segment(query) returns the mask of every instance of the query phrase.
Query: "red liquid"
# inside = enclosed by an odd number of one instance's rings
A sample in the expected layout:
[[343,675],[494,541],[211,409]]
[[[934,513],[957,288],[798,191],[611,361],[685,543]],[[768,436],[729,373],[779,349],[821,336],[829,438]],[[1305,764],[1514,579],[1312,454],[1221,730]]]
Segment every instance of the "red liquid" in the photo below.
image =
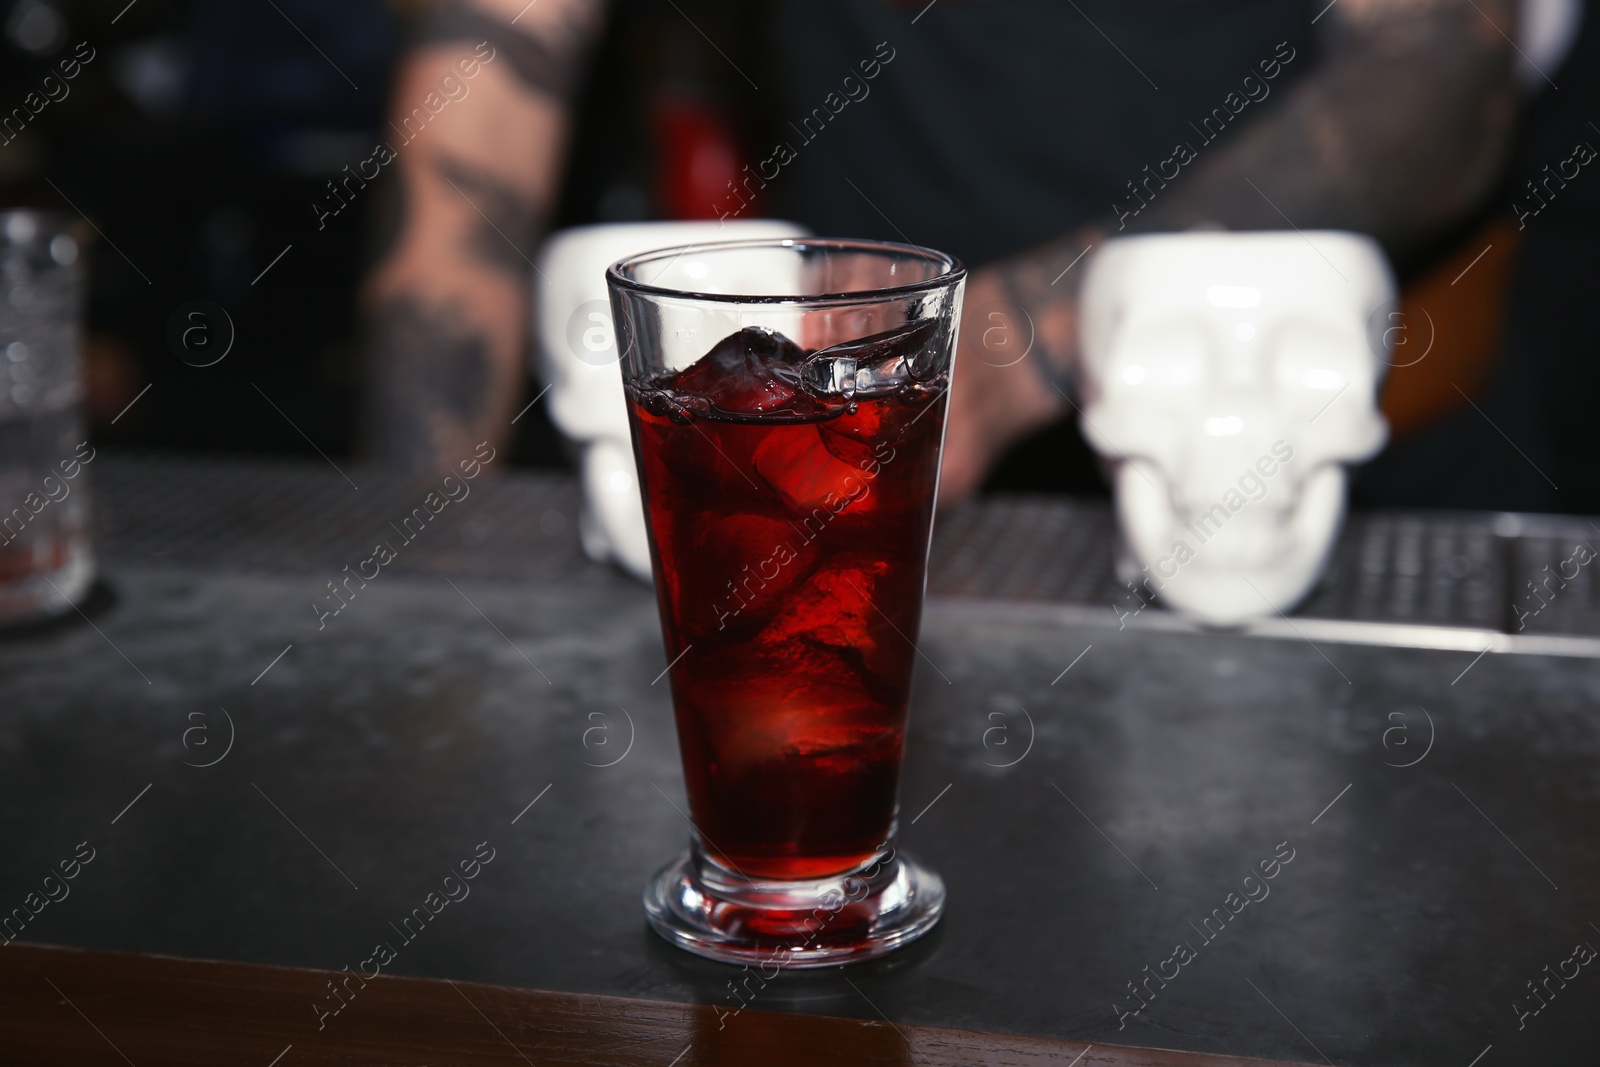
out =
[[646,391],[630,387],[629,406],[642,483],[681,750],[692,816],[707,851],[726,866],[751,877],[810,878],[840,873],[871,860],[891,831],[919,622],[944,415],[946,376],[905,384],[886,396],[820,399],[797,391],[778,378],[735,397],[707,385],[708,358]]

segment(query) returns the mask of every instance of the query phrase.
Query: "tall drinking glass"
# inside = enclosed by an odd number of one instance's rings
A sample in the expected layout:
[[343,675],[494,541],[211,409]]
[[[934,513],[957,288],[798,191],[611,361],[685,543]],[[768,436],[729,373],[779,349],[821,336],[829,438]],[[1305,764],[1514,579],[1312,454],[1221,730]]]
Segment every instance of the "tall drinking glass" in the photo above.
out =
[[0,212],[0,627],[70,611],[87,596],[95,574],[90,542],[87,464],[95,457],[84,432],[80,359],[82,320],[82,266],[70,219],[30,210]]
[[878,956],[930,930],[941,913],[945,891],[938,875],[894,850],[897,797],[964,268],[949,255],[902,244],[799,238],[710,244],[662,250],[620,261],[608,273],[693,830],[689,851],[655,875],[644,893],[647,919],[658,934],[695,953],[726,961],[816,966]]

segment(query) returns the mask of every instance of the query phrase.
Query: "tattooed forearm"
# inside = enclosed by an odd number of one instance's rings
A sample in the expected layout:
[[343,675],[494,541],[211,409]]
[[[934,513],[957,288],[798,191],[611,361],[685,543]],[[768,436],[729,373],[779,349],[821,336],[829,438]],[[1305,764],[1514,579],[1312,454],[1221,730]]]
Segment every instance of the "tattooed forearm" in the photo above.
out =
[[1017,313],[1017,323],[1033,341],[1034,367],[1043,374],[1048,384],[1067,390],[1075,353],[1078,321],[1076,312],[1078,289],[1083,275],[1083,261],[1104,236],[1099,228],[1089,227],[1061,238],[1039,248],[993,265],[990,269],[1003,294]]
[[489,337],[471,323],[458,306],[430,303],[425,295],[412,293],[390,297],[374,309],[368,320],[368,373],[373,386],[369,394],[367,434],[372,448],[389,465],[422,472],[448,463],[451,456],[468,453],[475,442],[500,438],[490,414],[497,376]]
[[1170,231],[1217,224],[1233,229],[1338,228],[1370,233],[1401,254],[1454,223],[1491,189],[1508,151],[1515,105],[1510,42],[1516,0],[1340,0],[1323,20],[1322,62],[1270,108],[1222,136],[1133,218],[1107,221],[992,267],[1008,299],[1034,323],[1046,384],[1056,384],[1075,360],[1077,283],[1082,267],[1058,274],[1083,248],[1120,233]]
[[1329,12],[1321,66],[1290,91],[1279,107],[1240,129],[1233,144],[1220,144],[1134,222],[1129,230],[1168,230],[1217,222],[1234,229],[1331,227],[1367,232],[1401,254],[1447,227],[1489,192],[1507,156],[1515,110],[1512,46],[1504,34],[1514,32],[1516,0],[1343,0]]
[[442,157],[433,162],[436,171],[473,210],[463,245],[475,261],[525,282],[532,268],[529,252],[542,209],[521,190],[488,174],[447,157]]
[[571,5],[563,9],[555,25],[540,33],[527,32],[528,28],[512,24],[523,20],[518,16],[507,19],[483,10],[465,0],[442,0],[421,27],[418,44],[488,42],[526,88],[560,99],[569,99],[582,69],[588,45],[593,39],[598,5]]
[[[1079,285],[1085,274],[1083,251],[1120,232],[1183,230],[1196,225],[1221,225],[1232,229],[1329,227],[1371,232],[1393,251],[1417,246],[1457,220],[1488,192],[1507,151],[1514,103],[1509,41],[1516,0],[1338,0],[1320,21],[1320,65],[1249,119],[1227,128],[1175,179],[1169,173],[1157,196],[1120,218],[1114,216],[972,274],[958,347],[959,386],[951,394],[940,498],[954,501],[973,491],[1005,448],[1031,431],[1074,410],[1071,375],[1077,361]],[[1033,342],[1018,372],[1012,346],[995,352],[993,338],[1013,345],[1020,336]],[[1188,142],[1194,131],[1174,130],[1174,139]]]
[[[513,186],[446,156],[432,156],[419,175],[401,167],[389,192],[392,202],[377,233],[385,260],[418,263],[400,254],[401,242],[410,239],[428,249],[425,261],[435,273],[402,268],[398,277],[382,278],[367,307],[365,336],[367,377],[366,450],[371,457],[402,470],[425,471],[446,466],[465,446],[505,440],[505,410],[521,381],[521,341],[531,263],[524,250],[532,247],[536,208],[531,198]],[[419,232],[413,188],[421,190],[419,200],[437,199],[427,214],[437,221]]]
[[600,0],[439,0],[396,77],[396,101],[424,99],[440,75],[469,55],[483,57],[471,93],[402,148],[397,164],[396,201],[381,241],[381,258],[365,286],[367,387],[365,436],[368,455],[387,464],[415,470],[443,469],[480,442],[505,443],[525,373],[532,253],[548,207],[555,201],[567,126],[565,106],[599,27]]

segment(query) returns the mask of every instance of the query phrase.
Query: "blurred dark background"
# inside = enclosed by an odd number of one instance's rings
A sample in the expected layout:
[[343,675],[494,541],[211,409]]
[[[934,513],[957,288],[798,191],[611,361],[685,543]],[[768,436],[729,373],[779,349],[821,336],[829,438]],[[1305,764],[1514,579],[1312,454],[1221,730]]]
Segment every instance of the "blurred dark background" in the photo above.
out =
[[[422,3],[392,0],[0,0],[0,100],[19,104],[81,46],[88,58],[62,98],[48,103],[0,153],[0,204],[81,211],[100,232],[92,241],[87,356],[90,415],[97,441],[150,448],[292,454],[349,454],[356,443],[358,347],[354,294],[371,260],[374,221],[386,209],[381,178],[372,194],[319,229],[312,205],[342,168],[367,158],[382,134],[391,76]],[[564,195],[551,225],[699,216],[748,157],[743,149],[769,119],[740,108],[750,94],[725,91],[725,78],[738,78],[687,21],[665,0],[618,0],[582,96]],[[233,350],[216,366],[196,369],[175,358],[166,341],[169,317],[193,299],[224,307],[237,331]],[[684,1],[698,23],[734,54],[753,64],[765,23],[737,4]],[[522,464],[561,466],[568,462],[558,437],[536,406],[520,423],[512,457]],[[707,153],[722,160],[696,184],[685,177]],[[147,383],[154,385],[114,426],[110,423]],[[256,386],[285,411],[304,436],[257,395]]]
[[[87,356],[90,413],[97,441],[151,449],[348,456],[358,438],[356,289],[370,260],[373,223],[385,206],[384,184],[319,230],[311,205],[341,168],[368,157],[382,132],[390,79],[422,0],[0,0],[0,104],[13,109],[74,54],[82,65],[68,89],[0,143],[0,206],[43,206],[82,213],[101,232],[92,247]],[[1418,262],[1399,264],[1409,295],[1447,324],[1439,341],[1461,353],[1392,374],[1384,400],[1396,443],[1355,480],[1355,503],[1479,506],[1600,514],[1600,423],[1588,410],[1600,387],[1600,347],[1586,311],[1600,284],[1600,178],[1585,173],[1523,233],[1511,223],[1510,204],[1524,180],[1570,155],[1576,130],[1600,146],[1599,34],[1592,6],[1558,78],[1563,91],[1542,93],[1524,115],[1520,141],[1499,193]],[[760,156],[784,118],[779,94],[747,92],[738,69],[771,70],[776,6],[723,0],[614,0],[602,44],[585,82],[555,227],[599,221],[707,217],[726,180]],[[1104,493],[1096,467],[1069,420],[1024,443],[995,475],[988,488]],[[197,298],[221,305],[237,329],[233,351],[216,366],[194,369],[167,347],[168,321],[180,306]],[[568,455],[537,406],[519,424],[512,460],[525,465],[564,466]],[[1448,280],[1491,241],[1496,250],[1468,275],[1480,288],[1451,286]],[[1549,478],[1533,478],[1504,443],[1508,436]],[[111,425],[148,383],[153,388]]]
[[[94,51],[63,100],[49,104],[16,140],[0,149],[0,178],[5,202],[80,211],[101,231],[90,255],[87,361],[90,411],[97,440],[166,448],[241,451],[309,452],[305,441],[253,393],[251,381],[276,399],[310,437],[331,454],[347,451],[352,440],[353,342],[352,294],[362,265],[363,225],[351,212],[317,234],[309,206],[326,177],[370,153],[401,35],[402,11],[375,0],[279,0],[284,12],[333,55],[359,89],[351,86],[269,3],[99,0],[12,0],[2,5],[5,55],[0,82],[5,101],[20,101],[85,40]],[[200,371],[179,361],[166,346],[167,319],[181,304],[206,299],[226,308],[238,332],[234,349],[222,363]],[[290,268],[258,273],[291,242]],[[113,427],[109,422],[148,382],[153,388]]]

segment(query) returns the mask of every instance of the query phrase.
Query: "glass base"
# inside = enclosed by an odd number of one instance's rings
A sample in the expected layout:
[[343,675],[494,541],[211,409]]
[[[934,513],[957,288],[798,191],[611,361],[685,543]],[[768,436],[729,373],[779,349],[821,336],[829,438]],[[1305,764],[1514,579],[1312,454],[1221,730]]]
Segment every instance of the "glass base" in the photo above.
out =
[[939,921],[946,892],[940,875],[889,848],[857,870],[815,880],[785,881],[747,878],[708,858],[697,845],[658,872],[645,887],[644,902],[648,924],[663,938],[695,954],[728,963],[807,968],[854,962],[879,957],[922,936]]
[[[53,546],[52,550],[67,557],[65,564],[48,571],[29,569],[11,581],[0,583],[0,627],[11,627],[72,614],[89,596],[95,577],[95,564],[86,539],[81,537],[66,542],[64,546]],[[18,551],[0,547],[0,567],[17,562],[10,556],[28,552],[32,546],[22,545]]]

